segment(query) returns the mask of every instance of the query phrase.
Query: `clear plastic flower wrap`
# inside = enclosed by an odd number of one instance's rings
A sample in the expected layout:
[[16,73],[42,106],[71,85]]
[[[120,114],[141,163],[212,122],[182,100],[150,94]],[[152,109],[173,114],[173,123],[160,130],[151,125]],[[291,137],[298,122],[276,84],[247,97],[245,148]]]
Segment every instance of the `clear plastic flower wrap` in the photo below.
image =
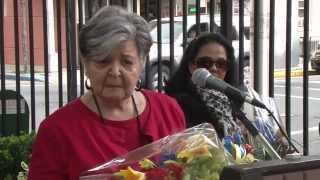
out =
[[97,166],[81,174],[80,180],[132,180],[182,180],[203,179],[218,180],[220,173],[224,167],[233,163],[232,156],[227,155],[222,144],[217,135],[212,125],[205,123],[161,139],[132,151],[122,156],[115,158],[110,161]]
[[[278,154],[283,157],[294,152],[294,150],[290,148],[288,141],[286,140],[284,136],[281,132],[279,127],[276,122],[277,121],[280,126],[284,129],[285,129],[285,125],[280,116],[279,111],[275,102],[273,98],[264,96],[261,96],[255,91],[250,87],[248,87],[248,91],[251,96],[257,99],[267,106],[267,107],[273,114],[276,119],[274,119],[270,116],[269,112],[263,109],[256,107],[253,108],[253,115],[252,121],[257,128],[264,136],[273,147]],[[261,159],[266,159],[262,156],[257,155],[255,156]],[[249,142],[252,144],[256,144],[256,146],[260,145],[253,142]],[[260,149],[258,148],[260,147],[256,147],[255,149]],[[260,148],[261,149],[263,149],[263,147]]]

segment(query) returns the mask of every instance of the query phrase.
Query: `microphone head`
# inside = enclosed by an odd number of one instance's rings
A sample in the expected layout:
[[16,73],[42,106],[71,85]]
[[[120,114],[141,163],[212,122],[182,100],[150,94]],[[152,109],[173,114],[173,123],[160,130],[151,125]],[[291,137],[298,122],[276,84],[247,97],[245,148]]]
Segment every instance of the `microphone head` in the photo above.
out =
[[207,69],[203,68],[199,68],[195,70],[192,75],[191,79],[194,84],[200,87],[205,87],[206,83],[206,82],[208,78],[211,74]]

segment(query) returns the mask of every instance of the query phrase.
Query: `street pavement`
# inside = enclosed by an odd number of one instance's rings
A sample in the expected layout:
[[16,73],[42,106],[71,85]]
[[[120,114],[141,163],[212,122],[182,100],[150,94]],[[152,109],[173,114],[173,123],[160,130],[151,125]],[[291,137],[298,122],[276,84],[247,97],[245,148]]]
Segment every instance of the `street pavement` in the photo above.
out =
[[[309,108],[308,112],[309,120],[309,145],[310,155],[320,155],[320,138],[319,131],[320,113],[319,109],[320,101],[320,75],[316,75],[312,76],[309,76],[309,87],[308,91],[309,95],[308,101],[309,100],[308,106]],[[291,102],[291,136],[296,145],[300,148],[302,153],[303,133],[302,129],[303,125],[303,82],[302,77],[293,77],[291,80],[291,94],[290,98]],[[281,78],[275,80],[275,101],[278,107],[283,120],[285,120],[285,79]]]

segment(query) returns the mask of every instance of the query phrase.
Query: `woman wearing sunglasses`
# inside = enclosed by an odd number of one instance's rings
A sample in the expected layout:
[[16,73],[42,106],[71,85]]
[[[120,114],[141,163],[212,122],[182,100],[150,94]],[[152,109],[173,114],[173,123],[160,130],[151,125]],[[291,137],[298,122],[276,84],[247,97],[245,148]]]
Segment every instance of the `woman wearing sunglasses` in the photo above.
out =
[[221,79],[230,84],[234,85],[233,71],[232,71],[235,59],[234,54],[234,50],[231,43],[226,40],[222,35],[214,33],[207,33],[199,36],[190,43],[185,51],[178,69],[168,83],[165,90],[168,95],[175,97],[182,108],[185,114],[187,122],[187,126],[189,127],[206,122],[213,124],[220,138],[224,137],[226,134],[230,134],[235,129],[232,127],[237,127],[234,123],[232,115],[232,111],[231,107],[232,103],[227,96],[220,92],[214,90],[202,89],[193,84],[191,80],[192,73],[198,68],[205,68],[214,76]]

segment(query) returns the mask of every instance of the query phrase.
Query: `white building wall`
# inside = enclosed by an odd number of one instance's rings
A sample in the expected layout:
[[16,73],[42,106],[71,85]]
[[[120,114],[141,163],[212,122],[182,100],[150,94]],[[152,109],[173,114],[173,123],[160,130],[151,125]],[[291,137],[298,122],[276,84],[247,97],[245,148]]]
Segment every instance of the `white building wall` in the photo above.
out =
[[310,9],[309,19],[309,23],[310,29],[309,34],[312,40],[313,39],[318,39],[320,40],[320,6],[320,1],[318,0],[310,0],[310,6],[309,11]]

